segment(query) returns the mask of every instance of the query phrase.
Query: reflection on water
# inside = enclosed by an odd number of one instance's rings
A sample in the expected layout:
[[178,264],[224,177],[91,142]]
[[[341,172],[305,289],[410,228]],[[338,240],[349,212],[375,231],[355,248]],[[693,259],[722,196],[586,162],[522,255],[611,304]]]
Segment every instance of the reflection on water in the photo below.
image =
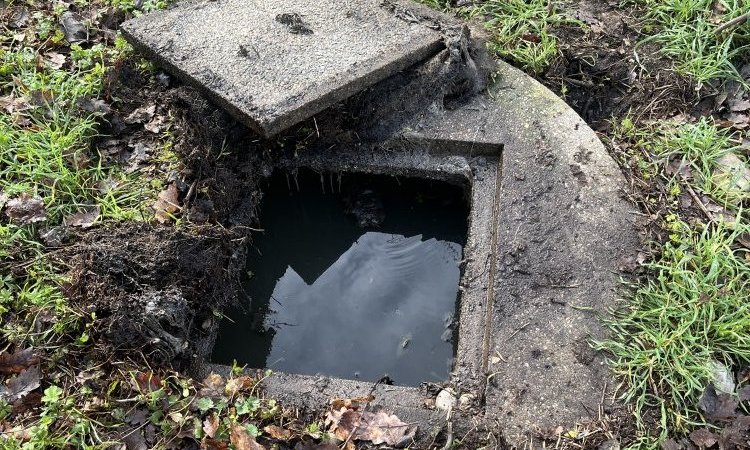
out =
[[[290,192],[285,181],[274,176],[261,206],[263,234],[256,237],[247,268],[253,273],[244,285],[250,300],[245,310],[229,313],[231,320],[222,324],[214,355],[214,362],[229,363],[234,359],[241,363],[293,373],[326,375],[375,381],[387,374],[399,385],[417,385],[423,381],[439,381],[447,378],[454,350],[454,322],[467,213],[460,188],[447,185],[389,178],[351,175],[355,180],[342,183],[341,192],[322,191],[319,179],[300,179],[300,192]],[[371,231],[358,228],[356,218],[346,212],[347,197],[363,189],[376,193],[382,206],[384,221]]]

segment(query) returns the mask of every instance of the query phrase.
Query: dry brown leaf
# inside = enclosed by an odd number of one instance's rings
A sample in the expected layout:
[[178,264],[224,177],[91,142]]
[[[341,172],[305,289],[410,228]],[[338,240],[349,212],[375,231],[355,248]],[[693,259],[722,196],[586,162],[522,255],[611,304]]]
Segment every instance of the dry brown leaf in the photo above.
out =
[[124,119],[125,124],[145,123],[149,122],[154,115],[156,109],[156,105],[148,105],[136,109]]
[[353,409],[341,408],[339,409],[330,411],[327,415],[325,420],[325,424],[332,433],[339,439],[343,441],[348,440],[350,435],[360,424],[362,413]]
[[362,440],[371,441],[374,445],[383,444],[397,447],[413,440],[417,430],[416,426],[402,422],[397,416],[382,411],[372,412],[344,408],[329,412],[326,418],[326,425],[329,426],[329,431],[333,433],[341,440]]
[[78,227],[85,229],[89,228],[94,225],[99,218],[101,213],[101,208],[97,205],[93,206],[87,207],[63,219],[65,226]]
[[224,391],[225,385],[225,381],[223,377],[219,374],[211,373],[203,380],[202,385],[203,385],[198,394],[202,397],[209,397],[214,398],[221,397]]
[[9,96],[0,97],[0,107],[9,113],[21,112],[28,110],[32,108],[30,104],[22,97],[16,97],[12,95],[7,95]]
[[342,408],[349,408],[358,409],[361,403],[368,403],[376,398],[372,395],[367,395],[369,396],[364,396],[346,399],[334,399],[330,402],[332,410],[339,410]]
[[717,436],[706,428],[700,428],[690,433],[689,437],[692,442],[696,445],[701,448],[707,448],[713,446],[717,441]]
[[6,202],[6,215],[16,222],[23,225],[42,221],[46,220],[46,211],[43,200],[38,197],[32,197],[24,192],[17,197]]
[[39,358],[34,354],[33,349],[28,348],[13,353],[5,352],[0,353],[0,373],[5,374],[17,374],[40,362]]
[[255,384],[254,379],[248,376],[240,376],[240,377],[229,379],[226,383],[225,389],[225,393],[230,397],[232,397],[243,391],[245,391],[253,388]]
[[227,450],[230,444],[225,441],[221,440],[217,440],[210,438],[203,438],[201,442],[201,450]]
[[292,435],[291,431],[276,425],[269,425],[263,428],[265,433],[269,436],[274,439],[286,441],[290,439]]
[[397,416],[381,411],[374,413],[364,412],[362,419],[363,423],[357,431],[356,436],[361,440],[368,440],[375,444],[385,444],[391,446],[399,446],[414,439],[418,427],[402,422]]
[[58,69],[62,68],[66,61],[66,57],[64,55],[54,52],[49,52],[45,54],[46,60],[50,66],[54,68],[54,69]]
[[161,223],[167,223],[171,221],[172,215],[180,209],[179,204],[179,193],[176,184],[171,183],[167,188],[159,193],[156,201],[153,207],[157,221]]
[[10,379],[6,388],[0,384],[0,399],[2,399],[9,403],[12,403],[23,398],[28,394],[36,389],[40,387],[40,372],[39,367],[35,366],[21,372],[20,374]]
[[230,441],[236,450],[265,450],[265,447],[257,443],[255,439],[240,425],[234,424],[230,431]]
[[203,430],[208,438],[214,438],[219,427],[220,422],[218,417],[216,414],[212,414],[212,415],[206,418],[203,423]]

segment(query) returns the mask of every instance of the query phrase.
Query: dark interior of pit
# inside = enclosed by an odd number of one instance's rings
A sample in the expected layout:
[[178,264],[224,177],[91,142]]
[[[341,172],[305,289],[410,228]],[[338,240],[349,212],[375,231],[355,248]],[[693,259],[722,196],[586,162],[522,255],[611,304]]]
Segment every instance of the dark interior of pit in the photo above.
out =
[[253,233],[240,307],[226,312],[213,352],[213,363],[229,364],[236,360],[240,364],[299,374],[316,374],[374,381],[386,376],[397,385],[411,385],[448,379],[455,351],[460,264],[466,239],[468,210],[467,187],[431,180],[356,173],[322,175],[305,169],[292,174],[276,171],[267,181],[259,211],[262,233]]

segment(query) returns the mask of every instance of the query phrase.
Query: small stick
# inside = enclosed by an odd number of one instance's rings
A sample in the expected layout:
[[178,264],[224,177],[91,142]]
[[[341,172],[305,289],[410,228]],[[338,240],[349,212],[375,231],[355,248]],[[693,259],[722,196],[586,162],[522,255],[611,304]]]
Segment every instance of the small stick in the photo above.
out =
[[685,187],[686,186],[689,193],[693,199],[698,205],[702,211],[707,217],[710,221],[715,222],[716,220],[714,216],[708,210],[705,205],[692,188],[689,183],[685,183]]
[[532,323],[530,322],[528,322],[526,323],[514,331],[506,340],[506,342],[509,341],[517,334],[529,325]]
[[745,13],[726,22],[715,29],[714,34],[718,35],[724,31],[741,25],[748,21],[750,17],[750,13]]

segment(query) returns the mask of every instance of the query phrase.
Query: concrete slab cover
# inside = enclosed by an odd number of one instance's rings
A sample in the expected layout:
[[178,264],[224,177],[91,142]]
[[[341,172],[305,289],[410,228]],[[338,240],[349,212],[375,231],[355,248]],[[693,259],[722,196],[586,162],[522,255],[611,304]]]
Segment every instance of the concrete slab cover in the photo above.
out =
[[127,22],[121,27],[125,37],[138,48],[190,83],[196,85],[247,125],[264,135],[271,136],[413,64],[428,58],[444,48],[441,34],[421,23],[410,23],[398,18],[378,0],[337,1],[327,0],[187,0],[168,10],[147,14]]

